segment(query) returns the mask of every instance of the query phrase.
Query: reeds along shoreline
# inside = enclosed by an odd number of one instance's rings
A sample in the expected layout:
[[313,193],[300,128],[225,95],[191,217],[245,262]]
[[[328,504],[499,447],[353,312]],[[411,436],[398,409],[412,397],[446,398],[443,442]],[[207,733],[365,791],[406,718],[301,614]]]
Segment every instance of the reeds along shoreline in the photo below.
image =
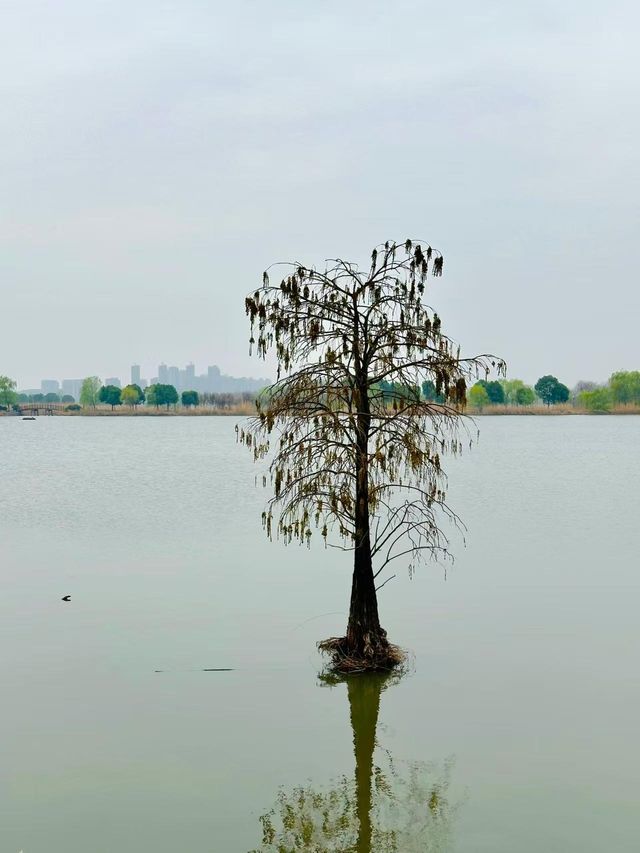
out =
[[[60,408],[55,408],[54,416],[76,417],[167,417],[186,416],[190,417],[207,416],[242,416],[249,417],[256,414],[255,407],[249,401],[224,407],[199,405],[198,407],[188,408],[180,406],[168,409],[142,406],[136,407],[119,406],[112,410],[109,406],[100,405],[93,408],[88,407],[75,411],[70,411]],[[640,415],[640,405],[623,405],[613,406],[607,411],[592,411],[570,404],[519,406],[497,404],[484,407],[480,410],[468,406],[464,413],[473,417],[496,416],[549,416],[572,415]],[[14,412],[0,412],[0,416],[16,416]]]
[[[60,416],[69,417],[147,417],[206,416],[250,416],[255,415],[257,409],[250,403],[240,403],[226,407],[202,406],[191,408],[179,406],[175,408],[170,407],[167,411],[166,407],[159,408],[142,406],[136,408],[121,406],[112,410],[110,406],[101,405],[68,411],[61,407],[54,408],[52,414],[56,417]],[[21,415],[12,411],[0,411],[0,416],[19,417]],[[42,417],[48,416],[48,412],[37,413]]]
[[640,415],[640,405],[622,405],[612,406],[606,410],[589,410],[583,407],[569,404],[559,404],[548,406],[543,404],[528,406],[502,405],[501,404],[486,406],[481,410],[468,407],[466,413],[475,416],[499,416],[503,415],[530,416],[588,415]]
[[256,413],[255,405],[249,403],[239,403],[224,407],[210,406],[184,407],[180,406],[173,408],[160,407],[160,408],[142,406],[134,407],[117,407],[112,411],[110,407],[100,406],[73,411],[55,412],[63,415],[84,417],[89,416],[144,417],[189,416],[250,416]]

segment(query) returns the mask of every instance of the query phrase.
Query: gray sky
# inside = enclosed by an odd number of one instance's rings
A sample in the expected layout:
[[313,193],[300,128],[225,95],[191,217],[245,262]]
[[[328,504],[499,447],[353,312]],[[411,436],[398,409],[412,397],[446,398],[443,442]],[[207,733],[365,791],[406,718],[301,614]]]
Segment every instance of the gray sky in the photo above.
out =
[[366,262],[374,243],[420,236],[445,254],[445,275],[431,283],[431,301],[443,316],[443,327],[469,354],[490,350],[508,359],[510,375],[533,381],[549,371],[571,385],[578,379],[604,379],[616,368],[640,368],[638,337],[640,299],[635,260],[639,221],[638,4],[631,2],[494,2],[337,0],[252,2],[205,0],[0,0],[0,372],[15,377],[22,387],[36,387],[42,377],[127,375],[134,360],[148,377],[157,363],[218,363],[226,373],[265,375],[265,365],[249,356],[243,300],[270,261],[290,259],[312,264],[337,255]]

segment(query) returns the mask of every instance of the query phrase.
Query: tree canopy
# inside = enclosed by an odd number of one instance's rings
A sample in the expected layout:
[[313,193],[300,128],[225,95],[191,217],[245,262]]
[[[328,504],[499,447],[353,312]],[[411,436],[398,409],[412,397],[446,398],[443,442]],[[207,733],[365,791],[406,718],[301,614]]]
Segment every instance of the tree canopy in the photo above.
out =
[[100,388],[102,384],[100,379],[96,376],[91,376],[84,379],[82,383],[79,399],[80,404],[85,407],[94,407],[98,404]]
[[197,391],[191,390],[187,390],[182,392],[181,397],[181,401],[183,406],[188,407],[197,407],[199,404],[199,395]]
[[550,375],[546,375],[537,380],[535,387],[535,391],[539,398],[548,406],[559,403],[566,402],[569,398],[570,393],[568,387],[560,382],[555,376]]
[[[285,265],[285,276],[275,285],[266,271],[262,286],[246,299],[245,307],[251,323],[250,345],[261,358],[274,350],[278,365],[278,380],[258,402],[258,415],[238,437],[251,448],[256,460],[266,458],[274,442],[268,477],[274,493],[262,517],[268,536],[274,531],[287,542],[310,543],[315,529],[327,541],[353,552],[352,592],[346,636],[321,643],[338,670],[392,667],[400,658],[379,623],[376,579],[393,560],[405,559],[411,572],[421,557],[447,553],[448,541],[438,522],[441,515],[457,519],[446,503],[441,457],[445,452],[457,453],[462,449],[456,426],[466,401],[467,380],[495,368],[502,373],[503,363],[491,356],[462,357],[458,346],[444,333],[439,315],[424,302],[428,274],[441,276],[444,262],[439,253],[408,240],[403,244],[387,243],[374,249],[367,269],[341,259],[329,261],[323,271],[298,263]],[[380,384],[387,381],[406,388],[418,388],[427,377],[445,401],[439,406],[417,394],[388,403]]]
[[422,394],[425,400],[440,403],[444,403],[445,401],[442,393],[437,392],[435,383],[431,380],[423,380],[421,387]]
[[517,391],[524,387],[524,382],[520,379],[514,378],[516,379],[504,379],[500,381],[500,383],[503,389],[504,399],[504,403],[508,405],[518,405],[517,400]]
[[502,383],[496,380],[492,381],[483,380],[479,380],[478,384],[480,384],[484,388],[487,393],[490,403],[494,405],[503,404],[505,403],[505,392]]
[[517,388],[515,392],[515,404],[519,406],[531,406],[535,401],[535,392],[531,387],[523,384],[522,386]]
[[578,396],[578,401],[587,411],[598,412],[606,412],[610,410],[612,402],[612,396],[610,388],[594,388],[596,389],[582,391]]
[[145,400],[145,396],[139,385],[133,383],[123,387],[121,394],[121,402],[130,407],[135,407]]
[[468,395],[468,401],[471,407],[480,411],[485,407],[491,404],[490,398],[484,385],[478,382],[473,385],[469,390]]
[[633,404],[640,405],[640,371],[620,371],[615,373],[610,377],[609,384],[611,391],[612,400],[616,403],[624,405]]
[[153,405],[157,408],[163,405],[168,409],[170,405],[176,405],[179,399],[177,390],[173,385],[158,383],[148,387],[146,391],[146,398],[148,405]]
[[116,406],[121,405],[121,389],[113,385],[101,386],[99,393],[99,401],[111,406],[112,412]]
[[15,391],[16,387],[16,382],[7,376],[2,375],[0,378],[0,405],[6,406],[7,408],[13,405],[17,402],[18,396]]

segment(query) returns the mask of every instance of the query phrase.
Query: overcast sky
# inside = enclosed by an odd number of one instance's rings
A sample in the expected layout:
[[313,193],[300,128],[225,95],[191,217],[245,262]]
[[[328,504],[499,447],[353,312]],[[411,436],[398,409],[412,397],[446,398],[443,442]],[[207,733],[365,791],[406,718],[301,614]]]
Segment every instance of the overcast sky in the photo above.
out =
[[271,261],[288,259],[319,264],[329,255],[367,262],[373,244],[418,236],[444,252],[444,278],[431,280],[431,300],[443,318],[443,329],[469,353],[492,351],[507,359],[510,374],[531,381],[551,372],[570,385],[580,378],[602,380],[617,368],[640,368],[640,290],[637,271],[640,114],[638,107],[640,10],[634,2],[528,2],[327,0],[252,2],[205,0],[0,0],[0,373],[16,377],[21,387],[38,387],[41,378],[128,375],[129,365],[138,361],[149,378],[160,360],[182,366],[191,359],[202,370],[214,362],[233,375],[265,375],[265,364],[249,357],[243,300]]

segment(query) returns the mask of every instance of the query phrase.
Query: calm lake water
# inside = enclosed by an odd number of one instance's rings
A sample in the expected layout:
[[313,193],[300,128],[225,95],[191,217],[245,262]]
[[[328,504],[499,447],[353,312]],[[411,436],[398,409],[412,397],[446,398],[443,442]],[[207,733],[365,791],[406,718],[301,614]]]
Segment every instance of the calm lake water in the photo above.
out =
[[[262,848],[261,816],[304,785],[334,804],[362,802],[367,740],[376,737],[374,760],[389,785],[371,783],[372,851],[394,849],[381,833],[398,826],[397,850],[469,853],[622,853],[639,850],[640,586],[639,574],[640,418],[612,417],[483,417],[480,442],[459,460],[448,460],[450,502],[468,525],[467,544],[453,534],[454,566],[430,565],[410,580],[403,567],[380,594],[381,617],[390,639],[415,652],[414,671],[394,685],[321,685],[314,642],[344,630],[350,582],[349,557],[318,545],[310,550],[265,541],[259,520],[264,498],[248,453],[235,445],[234,418],[41,418],[34,422],[0,417],[0,677],[1,681],[0,852],[9,853],[239,853]],[[347,819],[343,834],[362,853],[368,844]],[[232,672],[202,672],[206,668],[233,668]],[[352,783],[357,758],[359,789]]]

